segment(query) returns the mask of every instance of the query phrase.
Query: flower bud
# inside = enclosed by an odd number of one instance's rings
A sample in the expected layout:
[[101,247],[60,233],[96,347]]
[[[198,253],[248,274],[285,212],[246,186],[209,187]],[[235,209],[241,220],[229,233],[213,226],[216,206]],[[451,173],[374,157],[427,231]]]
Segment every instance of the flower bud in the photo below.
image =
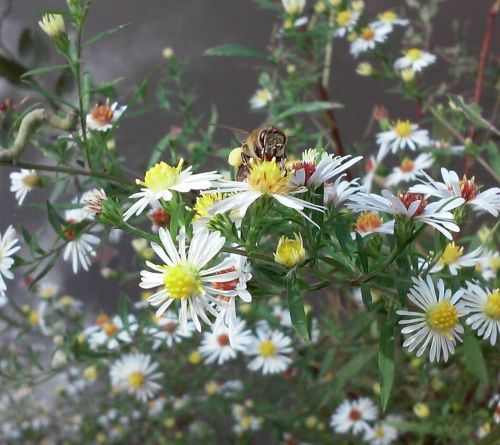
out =
[[65,29],[65,25],[64,20],[62,15],[58,14],[45,14],[39,22],[40,27],[48,36],[52,38],[56,38],[59,34],[64,33]]
[[423,418],[427,418],[430,414],[430,410],[427,404],[423,403],[416,403],[413,407],[413,411],[416,416],[423,419]]
[[162,54],[164,58],[168,60],[172,58],[174,56],[174,52],[172,48],[171,47],[167,47],[163,49]]
[[415,77],[415,73],[413,70],[409,69],[403,69],[400,74],[403,81],[407,83],[413,81]]
[[292,268],[304,262],[306,254],[303,244],[302,238],[300,234],[294,234],[294,239],[290,239],[284,236],[280,238],[274,257],[276,263],[283,265],[289,268]]

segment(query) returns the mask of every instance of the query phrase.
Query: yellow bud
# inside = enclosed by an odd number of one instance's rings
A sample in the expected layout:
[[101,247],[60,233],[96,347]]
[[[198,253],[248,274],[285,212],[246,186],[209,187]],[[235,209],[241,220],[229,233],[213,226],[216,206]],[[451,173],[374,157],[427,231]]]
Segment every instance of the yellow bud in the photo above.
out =
[[421,358],[415,357],[411,359],[410,366],[413,368],[417,369],[421,366],[422,362]]
[[197,350],[190,352],[188,356],[188,359],[191,364],[196,365],[200,364],[202,360],[202,356],[201,355]]
[[39,22],[39,26],[49,37],[54,38],[65,31],[65,25],[64,20],[62,15],[58,14],[45,14]]
[[362,76],[370,76],[373,72],[373,68],[371,64],[367,62],[362,62],[357,66],[356,71],[356,73]]
[[172,48],[168,47],[167,47],[163,49],[162,54],[165,59],[170,59],[174,56],[174,52]]
[[141,252],[141,256],[146,260],[150,260],[154,259],[155,255],[154,251],[152,248],[148,247]]
[[347,35],[347,40],[350,42],[352,42],[358,38],[358,35],[354,32],[352,32]]
[[80,344],[81,344],[85,343],[86,339],[86,338],[84,334],[80,334],[76,337],[76,341]]
[[318,421],[318,419],[314,416],[308,416],[305,420],[305,424],[307,428],[311,429],[315,427],[317,425]]
[[40,318],[38,311],[34,311],[34,310],[30,312],[28,316],[28,321],[31,326],[33,326],[33,327],[38,325]]
[[132,240],[131,244],[133,248],[137,253],[141,253],[142,251],[148,247],[148,241],[142,238],[137,238]]
[[374,384],[372,388],[374,393],[377,395],[380,395],[381,393],[381,388],[379,383],[378,382]]
[[364,9],[365,4],[364,1],[360,0],[356,0],[358,1],[353,1],[351,5],[352,9],[356,11],[360,11]]
[[438,392],[444,387],[444,383],[441,379],[437,378],[433,378],[431,381],[431,387],[432,387],[434,391]]
[[426,418],[430,415],[430,410],[427,404],[423,403],[418,403],[413,406],[413,411],[416,416],[420,418]]
[[243,162],[241,157],[242,153],[242,147],[237,147],[233,149],[232,149],[228,157],[228,163],[233,167],[237,168],[241,166]]
[[413,81],[415,77],[415,73],[413,70],[409,69],[403,69],[400,74],[401,74],[401,78],[402,78],[404,82],[409,82]]
[[289,29],[293,28],[293,23],[294,23],[292,19],[288,17],[284,20],[283,25],[284,29]]
[[324,431],[325,429],[325,424],[322,422],[318,424],[317,429],[320,431]]
[[83,375],[85,379],[91,382],[94,382],[96,379],[98,374],[95,366],[92,366],[88,367],[84,370]]
[[106,148],[110,151],[112,151],[116,149],[116,143],[115,139],[111,139],[106,142]]
[[238,312],[245,314],[249,313],[251,311],[252,307],[252,305],[248,303],[243,303],[245,304],[240,304],[238,308],[239,309]]
[[291,268],[303,263],[306,257],[306,253],[303,244],[302,238],[300,234],[294,234],[294,239],[290,239],[284,236],[280,238],[276,251],[274,254],[274,259],[276,263],[283,265],[289,268]]
[[292,64],[288,64],[290,65],[287,65],[287,72],[288,74],[292,74],[296,72],[296,66]]
[[317,14],[321,14],[325,12],[326,10],[326,6],[322,1],[319,1],[314,5],[314,9]]
[[27,304],[23,304],[21,307],[21,311],[25,314],[26,314],[30,313],[31,309],[32,308],[28,305]]
[[164,421],[163,423],[164,425],[167,429],[171,429],[174,428],[176,423],[175,418],[169,417],[167,417]]
[[329,0],[330,5],[334,7],[335,7],[339,6],[342,2],[342,0]]
[[97,443],[101,444],[105,444],[107,440],[107,438],[105,434],[103,433],[98,433],[96,437],[96,439]]
[[220,385],[215,381],[210,381],[205,384],[205,391],[207,394],[208,395],[214,395],[219,393],[220,391]]

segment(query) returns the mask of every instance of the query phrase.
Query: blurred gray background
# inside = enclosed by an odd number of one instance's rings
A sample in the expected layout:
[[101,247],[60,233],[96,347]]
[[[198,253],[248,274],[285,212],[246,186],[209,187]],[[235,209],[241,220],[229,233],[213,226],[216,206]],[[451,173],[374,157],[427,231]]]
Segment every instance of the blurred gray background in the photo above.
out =
[[[150,70],[162,62],[162,49],[171,46],[177,55],[190,58],[189,80],[199,96],[198,111],[209,113],[210,105],[215,104],[218,109],[220,122],[233,126],[250,129],[262,123],[263,115],[249,112],[248,101],[258,85],[256,81],[261,68],[254,61],[236,58],[209,58],[202,55],[206,49],[221,44],[231,43],[244,45],[265,51],[275,17],[272,12],[260,9],[252,0],[96,0],[91,9],[86,30],[87,37],[124,23],[131,23],[127,28],[106,38],[85,53],[86,69],[92,71],[95,81],[106,81],[122,76],[126,77],[120,88],[125,94],[131,85],[144,79]],[[414,105],[382,92],[376,80],[362,78],[354,73],[355,63],[349,54],[347,42],[336,40],[330,90],[333,100],[346,104],[346,109],[336,111],[339,125],[346,147],[354,143],[364,129],[375,104],[385,105],[395,116],[414,118]],[[443,2],[440,13],[433,24],[434,29],[431,46],[448,46],[453,43],[452,18],[460,21],[474,55],[479,54],[487,13],[491,3],[489,0],[449,0]],[[61,262],[46,280],[58,283],[70,294],[85,300],[91,299],[101,306],[109,308],[115,307],[118,286],[112,281],[103,279],[97,266],[88,273],[71,274],[69,264]],[[150,148],[175,122],[153,113],[147,113],[128,127],[124,125],[119,130],[117,149],[128,156],[133,166],[149,155]],[[2,39],[15,54],[20,33],[27,27],[35,27],[43,11],[64,8],[65,0],[14,0],[12,12],[4,24]],[[32,229],[38,228],[40,223],[29,209],[17,207],[13,196],[8,190],[10,169],[2,167],[0,171],[0,198],[3,204],[0,229],[2,233],[9,223],[24,224]],[[393,0],[366,0],[367,13],[373,16],[390,7],[416,13],[404,7],[406,2]],[[426,73],[426,82],[440,82],[446,78],[447,64],[443,59],[438,59],[438,63]],[[7,98],[20,99],[28,94],[0,80],[0,100]],[[119,247],[121,254],[119,260],[125,267],[131,263],[129,246]],[[132,299],[138,294],[137,283],[126,287]],[[221,131],[217,138],[227,145],[230,135]],[[500,35],[497,26],[492,42],[494,51]],[[62,63],[59,55],[53,53],[50,63]],[[42,192],[28,197],[27,202],[45,196]],[[18,292],[25,292],[18,282]],[[309,0],[308,8],[314,4]]]

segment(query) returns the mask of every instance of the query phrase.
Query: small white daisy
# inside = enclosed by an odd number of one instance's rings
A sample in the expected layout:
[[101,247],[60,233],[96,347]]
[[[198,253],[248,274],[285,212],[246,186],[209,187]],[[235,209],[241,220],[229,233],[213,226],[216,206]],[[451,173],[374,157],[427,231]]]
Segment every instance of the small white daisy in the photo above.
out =
[[467,314],[466,306],[460,300],[464,290],[452,293],[451,289],[446,289],[443,280],[439,280],[437,284],[437,291],[430,275],[425,280],[421,277],[411,277],[415,285],[409,290],[408,299],[421,310],[421,312],[402,310],[398,310],[397,314],[407,318],[398,321],[402,325],[406,325],[400,332],[409,335],[403,344],[411,352],[418,347],[416,354],[418,358],[423,355],[428,345],[430,344],[429,358],[431,362],[440,361],[442,355],[444,362],[448,361],[449,356],[455,353],[456,340],[462,341],[460,337],[464,332],[464,328],[460,323],[459,318]]
[[324,188],[324,205],[333,204],[334,207],[338,207],[342,204],[349,199],[350,196],[360,191],[362,188],[359,184],[359,179],[357,178],[350,181],[344,179],[347,174],[343,174],[338,177],[333,183],[325,183]]
[[290,311],[286,308],[282,306],[278,305],[275,305],[272,309],[272,315],[275,320],[282,326],[288,328],[294,327],[291,318]]
[[87,126],[90,130],[101,131],[106,131],[112,128],[120,118],[127,108],[127,106],[118,106],[117,102],[113,103],[110,107],[109,100],[107,100],[105,105],[99,105],[98,103],[86,117]]
[[464,248],[456,245],[453,240],[452,242],[447,244],[441,256],[435,265],[431,268],[430,273],[435,273],[440,271],[447,267],[451,275],[457,275],[459,269],[466,267],[475,267],[480,261],[480,257],[482,253],[482,247],[477,248],[468,254],[463,255]]
[[190,338],[195,330],[193,322],[188,322],[185,327],[185,330],[182,330],[179,321],[178,315],[172,311],[166,311],[161,317],[155,319],[155,325],[145,329],[146,334],[150,335],[153,340],[153,349],[156,350],[165,344],[169,349],[175,344],[180,343],[183,339]]
[[220,175],[214,171],[197,174],[192,173],[191,165],[182,171],[183,159],[181,159],[176,167],[171,166],[164,162],[157,163],[146,172],[144,180],[136,180],[137,184],[143,186],[140,192],[131,195],[129,198],[138,200],[123,214],[125,221],[134,215],[138,215],[142,213],[147,206],[158,200],[170,201],[173,197],[173,192],[186,193],[192,190],[202,190],[212,187],[212,181],[220,179]]
[[15,230],[11,224],[4,233],[3,235],[0,235],[0,306],[3,306],[6,302],[5,295],[7,288],[6,284],[4,280],[7,279],[11,280],[14,279],[14,275],[11,270],[15,260],[11,256],[18,251],[21,247],[18,243],[19,241]]
[[135,317],[131,313],[128,317],[128,329],[126,329],[120,317],[116,315],[111,318],[105,314],[101,314],[97,316],[95,325],[86,328],[83,333],[91,349],[96,350],[100,348],[104,348],[108,350],[116,350],[120,345],[120,343],[129,344],[132,340],[131,334],[138,330],[138,326]]
[[357,57],[361,54],[367,51],[374,49],[378,43],[386,42],[385,41],[392,30],[392,27],[384,25],[375,26],[369,25],[362,29],[360,33],[356,39],[351,43],[350,49],[350,53],[355,57]]
[[472,206],[475,210],[488,212],[493,216],[498,217],[500,208],[500,187],[494,187],[479,193],[474,177],[468,179],[465,175],[461,180],[456,172],[445,168],[441,168],[441,173],[443,182],[434,181],[430,176],[424,174],[428,182],[416,185],[409,188],[410,192],[421,193],[442,198],[459,197],[463,198],[466,205]]
[[500,268],[500,252],[496,251],[488,250],[484,250],[479,258],[479,260],[475,267],[476,271],[480,273],[485,280],[490,280],[496,278],[498,271]]
[[399,435],[397,429],[387,423],[383,421],[379,421],[371,428],[367,430],[363,439],[371,445],[389,445],[393,443],[397,440]]
[[370,399],[363,397],[353,400],[344,400],[339,406],[333,414],[331,418],[330,425],[336,433],[346,433],[350,431],[354,434],[365,433],[370,429],[369,423],[375,420],[378,415],[378,410],[375,404]]
[[204,333],[202,341],[199,347],[199,351],[204,358],[206,363],[216,363],[220,365],[236,358],[239,351],[244,352],[252,341],[252,335],[250,330],[246,330],[246,322],[238,319],[231,329],[220,323],[216,325],[212,333]]
[[465,201],[461,198],[444,199],[431,203],[427,203],[426,199],[421,195],[414,193],[402,193],[397,197],[387,190],[382,190],[382,197],[375,194],[359,193],[351,196],[347,207],[355,212],[364,212],[369,211],[382,212],[405,218],[411,218],[415,221],[430,225],[439,231],[451,241],[453,238],[450,232],[459,232],[460,228],[454,221],[454,215],[449,211],[460,206]]
[[57,293],[58,293],[59,287],[57,284],[49,282],[41,282],[37,287],[37,295],[42,299],[46,300],[50,300],[56,297]]
[[86,271],[88,271],[91,261],[91,257],[95,256],[96,254],[94,247],[100,243],[100,239],[96,235],[89,233],[77,234],[75,229],[70,226],[90,219],[88,211],[84,208],[77,208],[75,209],[70,209],[65,212],[64,218],[69,227],[64,230],[64,235],[67,241],[68,241],[63,253],[63,259],[66,261],[71,258],[72,269],[75,274],[77,273],[80,265]]
[[359,11],[349,10],[343,10],[336,15],[335,20],[335,25],[337,29],[335,30],[334,35],[336,37],[343,37],[347,34],[353,31],[354,27],[355,27],[360,15]]
[[405,157],[399,166],[394,168],[387,178],[387,186],[396,186],[403,182],[408,182],[413,181],[418,177],[423,176],[422,170],[426,169],[432,166],[434,159],[433,155],[428,153],[422,153],[413,160],[407,157]]
[[232,193],[232,195],[215,203],[209,212],[213,214],[223,213],[238,209],[243,217],[251,204],[263,196],[267,195],[273,198],[283,205],[295,210],[305,218],[312,222],[303,211],[306,208],[322,212],[324,208],[300,199],[293,195],[305,192],[308,188],[295,186],[285,172],[282,171],[277,163],[273,161],[253,162],[249,173],[245,181],[220,181],[216,184],[217,188],[209,191],[209,193],[217,192],[226,193]]
[[378,14],[378,19],[370,24],[370,25],[375,27],[380,26],[386,26],[390,27],[392,32],[393,26],[405,26],[409,24],[409,20],[400,18],[398,16],[393,10],[388,10]]
[[436,56],[430,53],[417,48],[413,48],[403,52],[404,56],[396,60],[394,66],[396,70],[402,70],[409,69],[414,72],[420,72],[424,68],[432,64],[436,61]]
[[95,188],[85,193],[80,200],[84,203],[84,208],[88,213],[91,218],[94,218],[102,212],[102,207],[104,202],[107,198],[105,191],[101,188],[99,189]]
[[315,189],[339,174],[343,172],[362,159],[362,156],[352,158],[350,155],[342,156],[335,156],[331,154],[323,153],[319,162],[316,162],[318,156],[312,156],[310,150],[303,154],[303,159],[293,164],[290,169],[293,173],[292,184],[298,187],[304,186],[313,189]]
[[358,233],[363,237],[364,237],[372,233],[378,233],[393,234],[395,221],[391,220],[386,222],[385,223],[383,219],[378,213],[374,212],[363,212],[358,218],[354,224],[353,228],[354,230],[352,233],[353,239],[355,238],[355,234]]
[[263,419],[254,415],[250,413],[247,405],[252,405],[247,400],[245,405],[239,404],[234,404],[232,407],[232,411],[233,417],[236,422],[237,423],[233,426],[233,430],[236,434],[240,435],[245,433],[258,431],[262,427]]
[[300,15],[304,9],[306,4],[306,0],[282,0],[282,4],[287,14],[294,15]]
[[262,328],[258,328],[256,332],[256,337],[254,337],[246,353],[256,357],[248,363],[248,368],[253,371],[262,370],[263,375],[280,373],[284,372],[292,362],[291,358],[287,355],[292,353],[293,349],[291,346],[292,341],[289,337],[278,331]]
[[398,150],[402,150],[407,147],[412,150],[429,145],[430,144],[429,133],[427,130],[419,129],[418,125],[412,123],[408,120],[397,120],[389,130],[378,133],[376,137],[377,143],[380,147],[377,156],[377,162],[379,162],[391,151],[395,154]]
[[490,341],[491,345],[495,345],[498,336],[500,336],[500,289],[491,290],[487,288],[481,288],[477,283],[467,282],[467,287],[462,297],[465,301],[466,308],[469,312],[469,316],[466,320],[467,325],[470,325],[472,329],[476,331],[478,336]]
[[159,291],[147,299],[154,307],[159,306],[156,313],[159,318],[175,300],[180,302],[179,320],[182,329],[186,329],[188,317],[192,319],[197,330],[201,331],[200,317],[206,324],[211,325],[211,321],[207,316],[207,311],[216,317],[220,316],[215,307],[222,306],[226,303],[217,297],[221,295],[230,298],[236,297],[239,292],[238,286],[233,286],[228,290],[214,284],[218,283],[239,282],[242,272],[237,270],[234,257],[230,257],[214,266],[206,268],[208,264],[217,256],[225,243],[225,238],[218,232],[209,232],[206,227],[195,228],[189,248],[186,247],[187,237],[183,227],[178,237],[179,249],[175,247],[169,232],[162,228],[158,229],[162,246],[151,242],[152,248],[164,264],[158,265],[149,261],[145,262],[153,271],[142,270],[140,287],[148,289],[161,287]]
[[14,193],[19,206],[21,205],[29,192],[36,188],[40,186],[41,181],[39,176],[35,170],[20,169],[22,170],[19,172],[13,172],[10,174],[11,184],[10,191]]
[[250,100],[250,107],[253,109],[260,109],[266,107],[272,100],[274,96],[272,92],[266,88],[262,88],[257,90]]
[[120,390],[128,393],[132,395],[142,402],[145,402],[161,390],[161,385],[156,382],[163,377],[163,373],[158,372],[159,364],[153,361],[150,355],[137,353],[139,354],[128,354],[115,361],[110,368],[110,377],[113,386]]

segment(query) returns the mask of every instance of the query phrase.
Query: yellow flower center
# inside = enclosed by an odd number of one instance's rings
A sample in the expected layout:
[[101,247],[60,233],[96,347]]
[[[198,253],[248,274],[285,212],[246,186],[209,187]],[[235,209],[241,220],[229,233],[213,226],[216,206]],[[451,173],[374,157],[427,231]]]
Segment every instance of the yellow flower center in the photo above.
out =
[[257,191],[267,194],[281,193],[286,190],[289,181],[286,176],[286,172],[282,171],[277,163],[273,161],[265,161],[261,162],[253,162],[250,173],[248,176],[247,181],[251,188]]
[[385,432],[383,428],[379,426],[376,426],[374,430],[375,436],[375,437],[380,439],[385,437]]
[[38,186],[40,182],[40,180],[39,176],[35,173],[31,174],[29,174],[23,177],[22,180],[23,185],[28,188],[33,188]]
[[366,233],[372,232],[383,224],[383,219],[376,213],[367,212],[361,214],[358,219],[354,225],[354,230],[359,233]]
[[113,335],[118,331],[118,327],[115,324],[111,323],[105,326],[103,330],[107,337],[111,337]]
[[402,138],[406,138],[410,136],[411,135],[413,130],[411,122],[408,120],[403,121],[398,119],[393,129],[397,136]]
[[252,423],[252,418],[249,416],[245,416],[240,419],[240,424],[243,429],[248,429],[251,427]]
[[344,27],[348,25],[351,21],[352,16],[352,12],[347,10],[346,10],[339,13],[336,18],[336,22],[338,26]]
[[400,170],[403,172],[408,173],[413,171],[415,167],[415,163],[409,158],[405,158],[402,162],[400,166]]
[[290,239],[285,237],[286,236],[281,237],[274,255],[274,258],[277,263],[285,266],[291,268],[303,262],[305,258],[306,253],[304,248],[302,239],[300,235],[294,234],[294,239]]
[[500,289],[495,289],[492,293],[488,295],[487,301],[484,307],[484,313],[490,318],[496,320],[500,320]]
[[361,38],[366,41],[372,41],[375,36],[375,32],[373,28],[369,27],[365,27],[362,31],[361,34]]
[[134,389],[138,389],[144,386],[146,380],[145,376],[142,372],[138,371],[133,371],[128,377],[128,385]]
[[30,325],[35,326],[39,323],[40,317],[38,312],[36,311],[31,311],[28,317],[28,321]]
[[259,101],[267,103],[268,102],[272,99],[272,95],[270,91],[266,89],[259,89],[256,93],[256,97]]
[[396,20],[397,20],[398,15],[391,10],[389,10],[379,14],[379,19],[384,22],[388,23],[392,23]]
[[277,350],[273,342],[269,340],[265,340],[260,343],[259,350],[261,356],[267,358],[276,355],[277,351]]
[[494,257],[490,259],[490,267],[494,270],[496,270],[500,269],[500,257]]
[[164,266],[165,271],[164,280],[165,287],[168,292],[170,297],[177,299],[187,298],[203,292],[203,288],[201,284],[201,280],[199,274],[195,268],[188,264],[180,263],[174,266]]
[[450,331],[458,325],[458,310],[448,301],[442,301],[428,310],[427,315],[427,321],[430,327],[451,339],[451,335]]
[[420,59],[422,55],[422,50],[415,48],[414,48],[407,50],[405,53],[406,57],[411,61],[414,62]]
[[136,180],[136,183],[142,185],[151,190],[157,192],[163,191],[171,187],[176,184],[183,164],[183,159],[181,159],[176,167],[173,167],[162,161],[162,162],[156,164],[146,172],[144,181]]
[[196,212],[196,213],[193,219],[195,222],[203,218],[212,218],[212,215],[210,215],[209,210],[216,202],[222,200],[222,195],[219,193],[214,193],[210,194],[200,195],[196,200],[195,204],[193,208]]
[[439,265],[444,266],[453,264],[462,256],[464,248],[462,247],[456,246],[454,242],[450,242],[446,247],[441,257],[438,262]]

